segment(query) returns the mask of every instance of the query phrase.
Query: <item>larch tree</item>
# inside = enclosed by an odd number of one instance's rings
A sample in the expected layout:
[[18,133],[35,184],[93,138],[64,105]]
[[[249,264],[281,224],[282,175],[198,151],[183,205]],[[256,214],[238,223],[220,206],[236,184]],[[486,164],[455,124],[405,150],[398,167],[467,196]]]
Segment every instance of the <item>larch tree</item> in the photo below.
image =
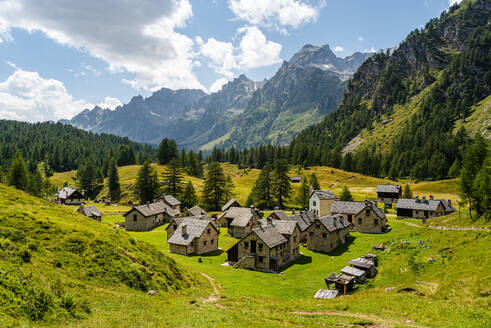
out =
[[413,198],[413,195],[409,185],[409,183],[406,183],[405,187],[404,188],[402,198],[410,199]]
[[184,187],[184,180],[180,164],[178,160],[174,158],[169,163],[166,169],[162,174],[163,182],[163,193],[170,194],[177,197],[183,193]]
[[149,162],[147,160],[138,171],[136,186],[136,194],[141,203],[150,202],[157,198],[160,192],[160,188],[156,171],[151,167]]
[[107,173],[108,177],[108,181],[109,197],[111,200],[116,202],[120,200],[121,192],[121,187],[120,185],[116,159],[112,158],[109,160],[108,167],[108,171]]
[[193,185],[191,181],[188,181],[188,182],[180,199],[182,207],[188,208],[188,209],[194,206],[198,203],[196,192]]
[[290,179],[287,174],[288,174],[288,162],[284,159],[279,159],[274,164],[273,182],[274,188],[273,188],[277,203],[280,208],[284,208],[285,202],[291,198],[292,189]]
[[313,172],[310,176],[309,181],[310,186],[315,190],[320,190],[320,184],[317,175],[314,173]]
[[22,156],[20,152],[16,152],[10,167],[7,180],[7,184],[16,188],[22,190],[26,191],[29,186],[29,174],[26,165]]
[[205,206],[206,207],[211,210],[218,210],[225,200],[226,188],[226,180],[222,169],[219,163],[215,162],[211,162],[208,166],[208,172],[207,172],[202,193],[202,199]]
[[342,191],[342,192],[340,196],[340,200],[343,201],[353,201],[353,198],[351,193],[349,189],[345,184]]
[[247,200],[247,206],[255,205],[257,207],[261,209],[272,209],[275,203],[273,189],[273,177],[272,168],[271,164],[266,164],[261,171],[252,188]]
[[310,194],[310,187],[306,177],[305,176],[302,178],[302,182],[300,187],[298,191],[297,192],[296,198],[296,202],[300,205],[302,209],[308,208],[309,204]]

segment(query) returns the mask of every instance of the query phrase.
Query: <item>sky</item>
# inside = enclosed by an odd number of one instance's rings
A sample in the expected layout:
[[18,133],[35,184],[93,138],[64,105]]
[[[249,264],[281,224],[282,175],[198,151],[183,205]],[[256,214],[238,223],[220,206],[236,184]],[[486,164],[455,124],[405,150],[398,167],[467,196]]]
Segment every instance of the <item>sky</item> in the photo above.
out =
[[107,0],[0,0],[0,118],[33,122],[50,120],[69,119],[83,110],[98,105],[104,108],[114,109],[139,94],[146,97],[161,88],[180,89],[201,89],[209,93],[219,91],[222,85],[243,73],[255,81],[271,77],[285,60],[289,59],[306,44],[321,45],[328,44],[340,58],[358,51],[371,52],[396,46],[414,29],[423,27],[427,21],[461,0],[141,0],[137,1]]

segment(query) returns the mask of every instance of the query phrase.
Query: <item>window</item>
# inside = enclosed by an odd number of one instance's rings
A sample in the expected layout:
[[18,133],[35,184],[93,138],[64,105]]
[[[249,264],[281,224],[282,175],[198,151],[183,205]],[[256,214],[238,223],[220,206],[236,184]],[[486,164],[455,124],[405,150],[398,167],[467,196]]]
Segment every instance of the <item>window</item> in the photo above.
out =
[[177,229],[177,225],[175,223],[173,226],[174,231],[175,230]]
[[293,237],[294,242],[296,242],[296,236]]
[[320,228],[320,224],[316,224],[316,228],[320,229],[318,228]]
[[263,263],[263,256],[259,256],[258,258],[258,262]]
[[137,221],[137,216],[135,213],[133,216],[133,220],[136,221]]
[[259,251],[262,251],[263,247],[263,244],[261,243],[259,243],[258,246]]
[[203,245],[206,246],[207,245],[207,241],[203,241]]
[[248,242],[244,242],[244,248],[247,249],[248,249],[249,245],[249,243]]
[[316,206],[316,201],[313,201],[313,206]]
[[313,237],[312,236],[315,234],[313,232],[309,232],[309,236]]
[[365,212],[368,217],[370,214],[370,209],[366,209],[366,210]]
[[213,238],[210,242],[213,246],[214,243],[214,240]]
[[358,224],[362,224],[362,218],[358,218]]
[[322,236],[323,238],[327,238],[327,234],[325,233],[323,233]]
[[378,219],[374,219],[374,225],[378,225],[379,221]]
[[207,234],[210,234],[211,230],[209,227],[207,230]]

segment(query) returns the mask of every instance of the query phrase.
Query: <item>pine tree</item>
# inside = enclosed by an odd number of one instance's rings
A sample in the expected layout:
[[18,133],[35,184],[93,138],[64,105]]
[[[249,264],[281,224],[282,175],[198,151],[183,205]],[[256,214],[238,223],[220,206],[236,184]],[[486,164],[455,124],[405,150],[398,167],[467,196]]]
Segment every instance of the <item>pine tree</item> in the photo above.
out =
[[184,188],[184,180],[179,161],[174,158],[169,163],[166,169],[162,174],[163,182],[163,193],[170,194],[177,197],[183,192]]
[[29,174],[26,167],[24,160],[20,152],[16,152],[13,159],[9,172],[8,177],[7,184],[16,188],[20,190],[27,190],[29,186]]
[[109,197],[112,201],[117,202],[120,200],[121,193],[121,189],[119,179],[116,160],[112,157],[109,161],[108,166],[108,171],[107,173],[108,177],[108,181]]
[[297,202],[303,209],[308,208],[309,204],[310,194],[310,188],[306,178],[305,175],[302,179],[302,182],[300,187],[298,191],[297,190],[296,200]]
[[353,201],[353,198],[351,193],[346,185],[344,185],[342,192],[340,196],[340,200],[343,201]]
[[184,207],[188,208],[188,209],[196,205],[198,202],[197,196],[193,185],[191,181],[188,181],[188,182],[180,199],[181,201],[181,205]]
[[247,206],[255,205],[257,207],[261,209],[271,209],[274,207],[273,182],[273,176],[271,164],[266,164],[261,171],[252,188],[247,200]]
[[224,174],[222,169],[219,163],[215,162],[211,162],[208,167],[208,171],[205,179],[202,194],[202,199],[206,207],[211,210],[218,210],[223,203],[224,205],[225,199],[226,183]]
[[169,163],[172,159],[177,158],[178,154],[177,145],[175,141],[171,139],[164,138],[161,142],[157,151],[157,157],[158,163],[164,165]]
[[413,198],[413,195],[409,185],[409,183],[406,183],[405,187],[404,188],[402,198],[411,199]]
[[309,181],[310,186],[315,190],[319,190],[321,189],[319,181],[317,175],[314,173],[313,172],[310,176]]
[[448,174],[451,178],[456,178],[459,176],[460,172],[460,163],[457,158],[455,160],[449,169]]
[[277,203],[280,208],[284,208],[285,203],[291,196],[292,189],[290,179],[287,174],[288,172],[288,164],[285,159],[281,159],[274,162],[273,184],[274,188],[273,188]]
[[99,190],[100,185],[102,181],[102,175],[99,170],[97,170],[93,163],[89,160],[87,160],[84,165],[81,166],[77,171],[77,178],[78,184],[80,189],[84,190],[85,194],[90,198],[95,198]]
[[34,172],[35,173],[30,174],[29,177],[29,188],[28,192],[32,195],[34,196],[41,197],[43,193],[44,185],[43,177],[42,176],[39,170],[39,169],[36,168]]
[[229,175],[227,175],[225,181],[225,190],[224,199],[227,201],[235,197],[235,195],[236,195],[234,191],[235,189],[235,185]]
[[150,202],[154,200],[158,196],[160,191],[159,186],[157,174],[155,170],[151,167],[149,162],[147,160],[138,171],[136,186],[136,194],[141,203]]

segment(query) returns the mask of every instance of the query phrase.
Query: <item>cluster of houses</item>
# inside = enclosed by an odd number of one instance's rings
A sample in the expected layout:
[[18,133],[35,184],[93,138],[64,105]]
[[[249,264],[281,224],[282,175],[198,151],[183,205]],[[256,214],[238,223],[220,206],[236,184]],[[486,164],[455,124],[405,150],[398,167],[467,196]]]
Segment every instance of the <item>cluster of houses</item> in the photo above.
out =
[[[391,206],[395,203],[398,218],[429,218],[448,214],[455,211],[450,200],[436,199],[432,196],[412,199],[403,199],[401,185],[377,185],[377,201],[341,201],[337,195],[327,190],[310,190],[309,210],[294,212],[290,215],[276,208],[266,219],[256,207],[242,207],[237,200],[232,199],[222,207],[222,213],[218,216],[209,217],[204,209],[198,206],[181,209],[181,202],[171,195],[163,194],[156,202],[133,206],[123,215],[125,219],[124,228],[129,231],[148,231],[167,223],[167,241],[171,252],[186,255],[199,255],[218,251],[219,243],[220,227],[226,228],[227,233],[238,241],[227,252],[227,261],[230,266],[275,273],[282,267],[300,257],[300,244],[305,244],[308,249],[318,252],[330,252],[349,241],[351,231],[366,233],[384,233],[389,231],[386,215],[379,207],[379,202]],[[101,214],[95,206],[84,206],[84,194],[71,187],[65,187],[59,191],[57,201],[61,204],[80,204],[79,212],[100,222]],[[338,274],[332,274],[329,281],[350,288],[352,282],[361,282],[364,278],[360,271],[363,266],[359,267],[350,262],[350,266],[344,269]],[[352,261],[364,263],[371,259],[361,258]]]

